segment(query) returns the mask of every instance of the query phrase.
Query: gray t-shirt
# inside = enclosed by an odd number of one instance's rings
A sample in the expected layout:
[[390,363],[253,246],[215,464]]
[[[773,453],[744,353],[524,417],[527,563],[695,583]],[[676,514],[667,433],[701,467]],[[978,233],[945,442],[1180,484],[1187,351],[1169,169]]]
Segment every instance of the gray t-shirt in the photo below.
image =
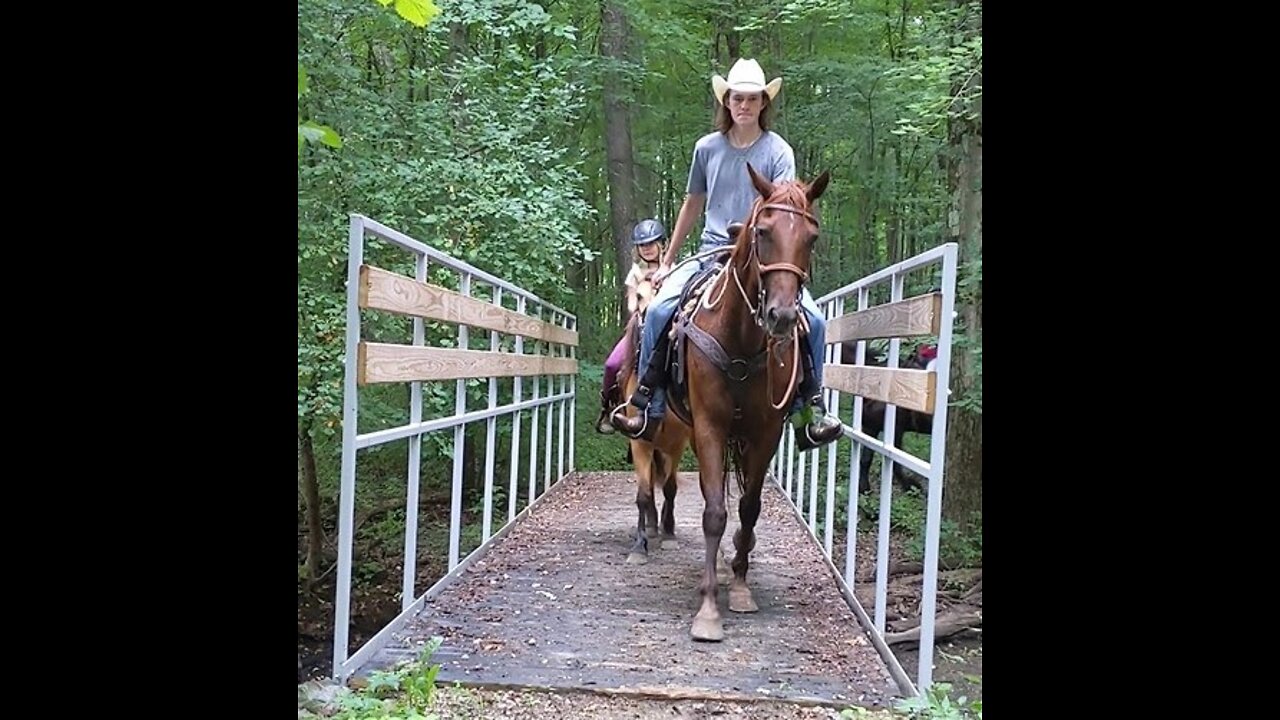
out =
[[695,145],[686,191],[690,194],[706,193],[705,222],[698,253],[729,243],[726,227],[733,222],[746,222],[752,205],[758,195],[746,168],[748,162],[762,176],[774,182],[793,180],[796,174],[793,148],[774,131],[764,132],[749,148],[734,148],[726,135],[717,130],[700,138]]

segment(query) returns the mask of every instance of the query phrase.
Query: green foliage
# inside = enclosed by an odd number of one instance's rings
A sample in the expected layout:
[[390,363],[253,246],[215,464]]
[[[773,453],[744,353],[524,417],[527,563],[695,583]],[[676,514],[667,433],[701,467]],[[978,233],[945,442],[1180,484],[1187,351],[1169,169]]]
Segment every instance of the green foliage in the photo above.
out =
[[[318,142],[338,150],[342,147],[342,139],[333,128],[310,120],[304,122],[299,111],[298,151],[300,156],[306,142]],[[439,11],[431,0],[394,0],[396,13],[418,27],[425,27]],[[307,77],[304,67],[299,62],[299,86],[298,91],[299,101],[307,91]],[[376,0],[385,7],[393,0]]]
[[[392,670],[371,672],[364,687],[341,692],[338,697],[339,711],[332,716],[336,720],[430,720],[439,717],[430,711],[434,696],[436,678],[442,666],[428,662],[443,642],[439,636],[432,638],[424,647],[416,660],[403,663]],[[306,710],[306,716],[317,717]],[[305,717],[302,711],[298,716]]]
[[[347,212],[361,212],[494,274],[508,278],[561,306],[575,304],[564,280],[566,263],[592,258],[577,229],[593,212],[582,199],[580,159],[575,149],[553,140],[571,124],[585,102],[582,86],[567,76],[568,67],[556,58],[537,59],[529,49],[507,46],[498,55],[478,54],[446,64],[448,22],[467,21],[474,44],[524,33],[573,38],[574,31],[527,2],[500,2],[448,5],[423,34],[386,21],[383,14],[335,0],[317,0],[300,6],[299,32],[300,64],[313,68],[310,81],[300,69],[300,87],[315,110],[347,130],[341,155],[308,154],[299,168],[299,422],[332,432],[340,417],[346,298]],[[362,392],[361,424],[377,415],[389,423],[406,404],[406,392]],[[372,313],[362,319],[364,336],[405,342],[408,324]],[[410,257],[368,244],[368,262],[411,274]],[[446,410],[454,401],[452,390],[435,386],[423,393],[427,413]],[[451,326],[428,329],[428,342],[440,345],[457,330]],[[431,282],[456,287],[456,276],[434,268]],[[451,451],[451,441],[436,434],[428,442],[439,452]],[[484,395],[487,385],[468,382],[472,400]],[[428,93],[433,84],[451,92]]]
[[976,35],[955,44],[954,39],[959,27],[981,15],[981,3],[970,3],[963,6],[927,12],[912,24],[919,32],[919,42],[908,51],[909,60],[889,72],[888,76],[902,82],[902,89],[912,99],[904,105],[905,115],[898,119],[893,134],[943,135],[948,119],[978,119],[977,103],[982,93],[982,85],[977,79],[982,73],[982,36]]
[[[904,536],[908,558],[915,561],[924,561],[924,533],[926,514],[926,496],[920,491],[913,488],[904,492],[895,489],[890,502],[890,531]],[[940,527],[939,546],[939,566],[945,569],[982,566],[981,513],[977,513],[966,531],[950,520],[943,520]],[[878,523],[879,511],[879,473],[872,469],[873,492],[859,497],[858,504],[868,523]],[[844,523],[848,490],[841,490],[836,508],[838,527]]]
[[617,434],[605,435],[595,432],[595,425],[600,409],[599,397],[604,368],[602,364],[580,362],[580,373],[578,378],[577,391],[575,462],[576,468],[581,471],[622,470],[628,469],[625,459],[627,448],[626,438]]
[[[945,569],[982,566],[982,542],[980,513],[975,513],[975,518],[969,526],[975,530],[965,531],[952,521],[944,518],[941,522],[939,544],[939,566]],[[918,561],[923,561],[924,555],[923,512],[918,519],[918,528],[911,532],[907,547],[911,558]]]
[[[333,129],[325,125],[318,124],[313,121],[303,121],[300,113],[299,118],[298,148],[300,155],[305,142],[319,142],[334,148],[341,148],[342,144],[341,139]],[[299,62],[298,73],[298,94],[299,102],[308,91],[306,71]]]
[[982,701],[970,701],[964,695],[952,701],[950,695],[952,686],[948,683],[933,683],[923,695],[897,702],[894,709],[912,720],[982,720]]
[[[440,11],[431,0],[394,0],[396,12],[403,18],[419,27],[425,27]],[[381,5],[385,7],[391,4],[392,0],[377,0]]]

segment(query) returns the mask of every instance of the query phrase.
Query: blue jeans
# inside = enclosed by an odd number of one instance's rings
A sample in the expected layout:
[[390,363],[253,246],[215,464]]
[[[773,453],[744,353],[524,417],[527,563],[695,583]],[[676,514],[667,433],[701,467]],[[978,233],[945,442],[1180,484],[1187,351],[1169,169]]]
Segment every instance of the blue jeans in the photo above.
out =
[[[680,294],[685,284],[698,270],[696,263],[686,263],[675,270],[666,278],[645,313],[638,367],[638,378],[643,379],[648,368],[661,331],[665,329],[678,303]],[[806,286],[802,292],[802,307],[808,315],[809,327],[808,346],[817,382],[816,387],[821,388],[823,373],[823,354],[825,342],[825,321],[809,290]],[[661,417],[665,412],[665,388],[653,388],[653,394],[646,413],[652,417]],[[800,411],[809,399],[797,392],[792,407],[792,413]]]

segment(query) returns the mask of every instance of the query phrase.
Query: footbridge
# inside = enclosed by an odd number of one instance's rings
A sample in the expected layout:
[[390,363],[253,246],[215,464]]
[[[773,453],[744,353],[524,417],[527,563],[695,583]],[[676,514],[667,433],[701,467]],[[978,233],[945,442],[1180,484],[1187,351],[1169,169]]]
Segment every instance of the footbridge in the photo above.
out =
[[[687,630],[700,601],[696,589],[705,551],[701,528],[702,499],[695,473],[681,473],[676,501],[676,540],[652,551],[647,565],[626,565],[636,517],[634,476],[626,472],[579,472],[575,468],[576,413],[595,413],[594,396],[579,409],[577,316],[505,280],[364,216],[351,215],[337,584],[333,677],[348,682],[417,655],[432,638],[440,637],[438,682],[485,687],[533,687],[675,698],[770,699],[836,706],[884,707],[897,698],[920,694],[931,684],[948,379],[957,259],[956,244],[943,245],[817,298],[828,319],[825,389],[828,408],[845,422],[844,438],[815,452],[795,453],[792,433],[785,432],[767,478],[750,577],[759,612],[730,613],[722,586],[723,642],[694,642]],[[391,441],[409,440],[405,468],[407,508],[418,508],[423,444],[430,441],[459,449],[468,425],[484,427],[483,507],[476,528],[463,526],[463,452],[453,452],[446,574],[428,588],[415,586],[421,548],[418,513],[409,512],[405,526],[401,613],[360,647],[350,647],[354,512],[360,454]],[[917,664],[904,667],[885,640],[893,466],[899,465],[928,480]],[[927,459],[893,446],[895,413],[902,408],[932,414],[932,439]],[[360,400],[379,383],[408,385],[407,421],[375,421]],[[938,343],[935,369],[898,368],[899,343],[926,336]],[[884,441],[862,432],[864,402],[886,402]],[[878,522],[861,528],[856,498],[865,490],[879,491]],[[913,272],[929,273],[935,292],[905,297],[906,279]],[[867,340],[889,340],[886,367],[866,365]],[[737,514],[733,487],[722,551],[730,558]],[[862,453],[877,453],[883,460],[878,478],[860,477]],[[873,288],[888,286],[887,301],[872,305]],[[462,537],[478,537],[479,546],[463,555]]]

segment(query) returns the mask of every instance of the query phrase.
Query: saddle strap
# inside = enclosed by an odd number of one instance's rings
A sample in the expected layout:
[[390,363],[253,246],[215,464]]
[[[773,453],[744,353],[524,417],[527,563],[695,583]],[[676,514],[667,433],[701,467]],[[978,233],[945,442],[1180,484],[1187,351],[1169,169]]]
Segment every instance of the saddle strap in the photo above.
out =
[[764,368],[768,351],[762,351],[750,359],[740,358],[731,358],[716,339],[691,321],[683,324],[683,331],[699,350],[707,357],[732,380],[741,382],[754,373]]

